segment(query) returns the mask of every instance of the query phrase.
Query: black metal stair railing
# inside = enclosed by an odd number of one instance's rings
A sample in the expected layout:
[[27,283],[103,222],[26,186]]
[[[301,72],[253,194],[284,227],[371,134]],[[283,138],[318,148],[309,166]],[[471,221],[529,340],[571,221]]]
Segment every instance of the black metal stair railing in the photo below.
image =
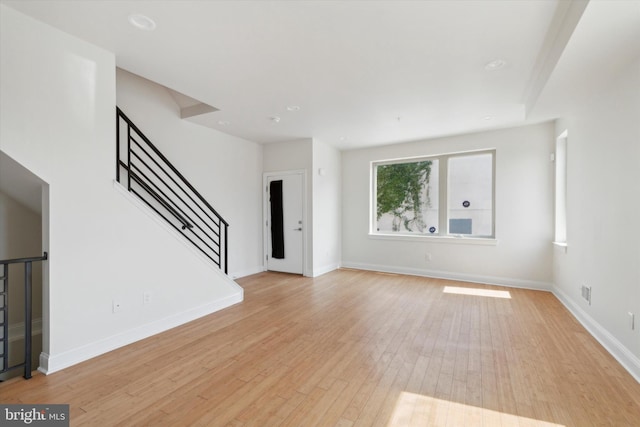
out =
[[179,232],[207,257],[226,273],[228,273],[228,224],[194,187],[151,142],[121,110],[117,107],[116,180],[134,194]]
[[[48,256],[46,251],[42,257],[23,258],[17,259],[0,260],[0,265],[2,269],[0,277],[0,324],[2,336],[0,339],[1,346],[0,361],[1,365],[0,374],[22,367],[24,367],[24,378],[27,379],[31,378],[32,366],[32,317],[33,310],[32,299],[32,262],[47,260]],[[9,279],[9,264],[24,264],[25,269],[24,276],[24,362],[9,366],[9,344],[10,340],[9,331],[9,296],[10,292]]]

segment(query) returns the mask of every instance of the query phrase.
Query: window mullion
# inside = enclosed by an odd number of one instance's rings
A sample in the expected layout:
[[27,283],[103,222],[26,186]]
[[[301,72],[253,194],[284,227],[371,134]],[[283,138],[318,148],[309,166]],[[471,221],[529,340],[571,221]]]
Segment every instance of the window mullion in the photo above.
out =
[[448,195],[447,191],[448,165],[448,157],[439,157],[439,219],[438,229],[439,231],[438,235],[449,235],[448,224]]
[[370,232],[374,232],[374,233],[378,231],[377,224],[377,170],[378,166],[372,164],[372,173],[370,185],[370,189],[372,196],[372,206],[371,213],[369,221],[370,221]]
[[491,236],[495,237],[496,235],[496,176],[496,154],[495,150],[492,154],[492,191],[491,195],[492,199],[492,213],[491,211],[492,216],[491,221],[492,221],[491,226],[492,224],[491,231]]

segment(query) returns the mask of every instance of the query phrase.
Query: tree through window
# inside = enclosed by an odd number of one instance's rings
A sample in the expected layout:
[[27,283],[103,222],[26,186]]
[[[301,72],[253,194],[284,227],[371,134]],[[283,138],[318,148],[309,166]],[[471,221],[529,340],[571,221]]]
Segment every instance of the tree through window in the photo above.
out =
[[431,207],[430,186],[434,160],[425,160],[425,161],[379,165],[377,169],[377,209],[378,231],[384,231],[379,228],[388,229],[390,220],[391,231],[424,232],[427,225],[425,218],[427,211]]
[[374,218],[373,234],[445,235],[474,237],[494,237],[494,151],[477,152],[452,154],[413,159],[374,162],[372,166],[374,181],[374,195],[372,203]]

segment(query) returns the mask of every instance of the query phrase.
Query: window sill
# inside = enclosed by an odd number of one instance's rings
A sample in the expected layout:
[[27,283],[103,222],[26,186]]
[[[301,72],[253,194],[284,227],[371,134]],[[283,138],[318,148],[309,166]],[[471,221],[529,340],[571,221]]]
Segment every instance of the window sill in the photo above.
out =
[[417,235],[397,234],[391,234],[369,233],[369,238],[372,239],[386,240],[407,241],[416,241],[432,243],[451,244],[475,245],[494,246],[498,245],[498,240],[494,238],[468,237],[444,236]]

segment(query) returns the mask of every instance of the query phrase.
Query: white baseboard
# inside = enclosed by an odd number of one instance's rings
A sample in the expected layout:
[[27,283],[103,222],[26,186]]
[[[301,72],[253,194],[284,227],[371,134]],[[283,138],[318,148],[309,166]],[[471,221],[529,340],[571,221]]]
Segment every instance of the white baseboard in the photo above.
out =
[[50,374],[121,347],[184,324],[243,301],[243,290],[238,286],[239,291],[230,296],[191,309],[124,332],[81,347],[58,354],[52,355],[44,353],[40,354],[40,367],[37,369],[45,374]]
[[262,266],[255,266],[257,267],[242,270],[230,273],[229,275],[232,279],[236,279],[248,276],[259,273],[265,271],[264,267]]
[[410,275],[443,279],[463,281],[491,285],[497,285],[518,288],[547,291],[551,291],[552,287],[552,283],[529,280],[494,276],[486,276],[435,270],[418,269],[414,268],[361,263],[347,261],[342,263],[342,267],[373,271]]
[[582,325],[640,384],[640,359],[636,356],[616,338],[594,319],[569,297],[559,288],[553,285],[552,292],[556,297],[572,314]]
[[313,269],[311,277],[317,277],[330,272],[336,270],[340,268],[340,264],[338,263],[334,263],[336,264],[330,264],[319,268],[315,268]]

